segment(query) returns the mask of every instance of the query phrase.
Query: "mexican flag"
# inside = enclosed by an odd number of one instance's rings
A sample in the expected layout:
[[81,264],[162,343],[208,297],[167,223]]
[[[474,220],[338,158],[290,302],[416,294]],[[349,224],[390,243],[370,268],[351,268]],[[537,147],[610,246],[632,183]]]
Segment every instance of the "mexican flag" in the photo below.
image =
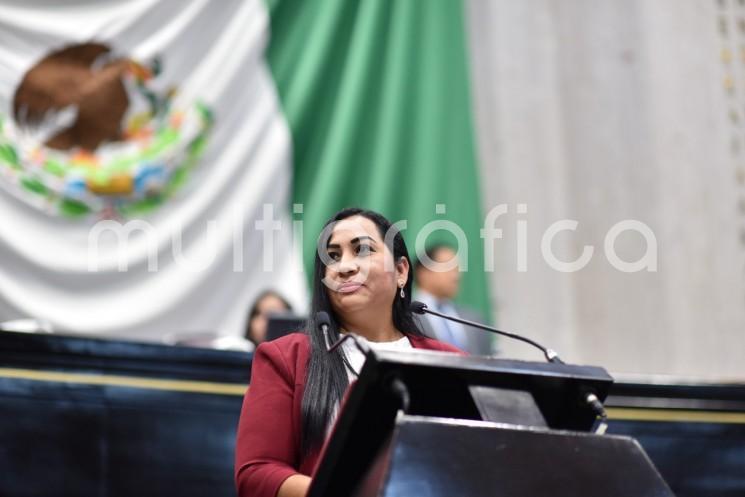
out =
[[241,335],[250,304],[259,292],[270,287],[285,295],[300,313],[307,307],[307,280],[321,223],[341,207],[358,206],[379,211],[393,221],[407,221],[403,232],[412,253],[440,240],[458,245],[464,257],[460,301],[489,317],[489,299],[480,231],[482,221],[464,14],[460,0],[292,0],[168,1],[143,0],[128,2],[79,2],[51,7],[31,2],[0,4],[0,319],[38,318],[60,331],[160,340],[174,333],[213,331],[223,335]]

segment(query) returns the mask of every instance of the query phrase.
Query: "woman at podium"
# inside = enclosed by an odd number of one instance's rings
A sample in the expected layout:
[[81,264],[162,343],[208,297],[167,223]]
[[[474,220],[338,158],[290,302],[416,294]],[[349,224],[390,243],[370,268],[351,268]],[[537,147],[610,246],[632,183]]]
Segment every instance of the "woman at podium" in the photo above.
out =
[[[328,351],[329,345],[348,332],[354,332],[373,349],[425,349],[463,353],[453,346],[425,337],[418,328],[409,309],[414,271],[403,238],[391,222],[378,213],[351,207],[335,214],[326,224],[320,236],[315,258],[310,318],[305,333],[296,333],[259,345],[253,359],[251,383],[244,399],[237,435],[235,474],[238,493],[241,497],[298,497],[306,494],[325,441],[330,433],[346,390],[358,375],[365,358],[350,339],[332,353]],[[319,312],[326,312],[329,319],[326,338],[318,322]]]

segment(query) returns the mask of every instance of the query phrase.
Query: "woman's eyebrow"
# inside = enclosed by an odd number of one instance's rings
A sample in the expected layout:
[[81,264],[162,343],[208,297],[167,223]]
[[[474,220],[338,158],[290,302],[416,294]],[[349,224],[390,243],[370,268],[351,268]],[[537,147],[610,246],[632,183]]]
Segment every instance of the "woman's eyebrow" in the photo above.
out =
[[[367,235],[361,235],[361,236],[353,238],[350,241],[351,244],[358,244],[362,241],[369,241],[376,245],[377,243],[375,239]],[[337,243],[330,243],[327,245],[327,249],[339,249],[342,247]]]
[[351,240],[352,243],[360,244],[359,243],[364,240],[367,240],[375,244],[377,243],[374,238],[371,237],[366,235],[356,237]]

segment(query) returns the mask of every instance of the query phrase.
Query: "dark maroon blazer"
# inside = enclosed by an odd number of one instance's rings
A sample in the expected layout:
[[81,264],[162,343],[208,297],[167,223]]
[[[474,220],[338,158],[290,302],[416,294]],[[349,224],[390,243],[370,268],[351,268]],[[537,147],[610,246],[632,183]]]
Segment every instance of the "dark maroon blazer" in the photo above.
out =
[[[263,343],[256,349],[253,360],[250,386],[245,396],[238,428],[235,467],[236,486],[240,497],[275,497],[284,480],[296,473],[312,476],[318,462],[319,452],[303,457],[300,450],[302,425],[301,408],[307,365],[310,353],[309,337],[301,333],[294,333],[273,341]],[[426,337],[408,336],[413,348],[460,353],[464,353],[455,347]]]

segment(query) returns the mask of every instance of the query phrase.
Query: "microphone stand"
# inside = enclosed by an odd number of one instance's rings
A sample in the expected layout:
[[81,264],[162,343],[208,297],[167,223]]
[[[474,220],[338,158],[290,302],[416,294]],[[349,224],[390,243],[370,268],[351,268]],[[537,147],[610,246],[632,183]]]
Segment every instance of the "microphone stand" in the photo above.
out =
[[[329,346],[328,331],[328,324],[323,322],[320,327],[323,333],[328,354],[333,353],[340,348],[343,343],[348,340],[352,340],[357,348],[367,359],[371,351],[369,347],[361,341],[356,333],[348,332],[333,344]],[[392,393],[398,398],[401,404],[401,409],[404,413],[408,411],[410,403],[410,395],[408,389],[402,380],[397,376],[392,378],[389,385]],[[344,355],[342,354],[342,360],[347,368],[358,378],[360,374],[351,366]]]
[[[410,308],[414,313],[421,314],[427,313],[462,324],[505,336],[530,344],[542,351],[547,361],[552,363],[565,364],[554,350],[547,348],[528,338],[513,333],[507,332],[472,321],[430,310],[423,302],[413,301]],[[607,428],[607,413],[602,403],[593,392],[588,392],[583,396],[582,401],[589,406],[596,415],[598,423],[594,431],[597,434],[604,434]]]
[[[515,334],[496,329],[476,322],[445,314],[431,310],[424,303],[414,302],[411,309],[420,314],[427,313],[462,324],[505,336],[530,344],[542,351],[547,361],[553,363],[564,364],[557,352],[551,349],[544,347],[538,343],[528,338]],[[421,304],[422,307],[413,305],[414,304]]]

